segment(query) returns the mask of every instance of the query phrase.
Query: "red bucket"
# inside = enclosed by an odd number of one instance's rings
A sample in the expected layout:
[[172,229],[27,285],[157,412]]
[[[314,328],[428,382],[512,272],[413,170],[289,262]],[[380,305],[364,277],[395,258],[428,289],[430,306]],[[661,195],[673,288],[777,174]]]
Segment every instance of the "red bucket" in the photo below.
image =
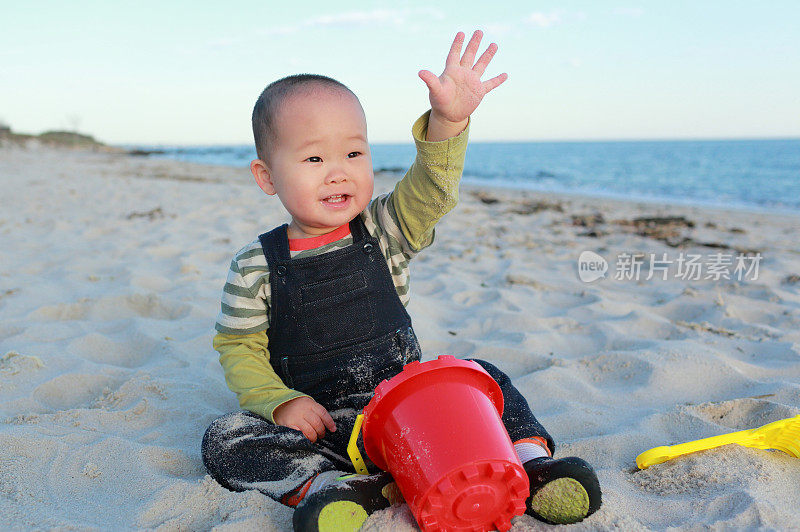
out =
[[480,531],[509,529],[511,517],[524,513],[529,490],[528,479],[502,422],[503,396],[499,386],[478,363],[456,359],[452,356],[440,356],[436,361],[409,363],[400,374],[378,386],[372,399],[364,410],[363,436],[365,450],[375,465],[391,473],[422,530]]

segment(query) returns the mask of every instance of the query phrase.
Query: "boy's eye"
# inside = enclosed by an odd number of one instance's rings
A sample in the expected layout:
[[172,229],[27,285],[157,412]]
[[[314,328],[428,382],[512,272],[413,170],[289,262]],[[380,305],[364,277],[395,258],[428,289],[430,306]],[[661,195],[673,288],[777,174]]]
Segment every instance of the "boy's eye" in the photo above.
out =
[[361,152],[354,151],[354,152],[349,153],[348,156],[350,158],[354,158],[362,154],[361,153]]
[[321,162],[321,157],[316,156],[312,156],[308,158],[307,157],[306,161],[313,162]]

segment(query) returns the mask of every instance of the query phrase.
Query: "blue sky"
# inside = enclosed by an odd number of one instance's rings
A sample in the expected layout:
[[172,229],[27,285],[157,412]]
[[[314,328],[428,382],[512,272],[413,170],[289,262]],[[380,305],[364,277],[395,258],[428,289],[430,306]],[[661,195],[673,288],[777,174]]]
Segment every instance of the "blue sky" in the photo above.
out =
[[251,142],[249,116],[255,99],[266,84],[285,75],[301,72],[323,73],[343,81],[359,96],[366,111],[371,142],[409,142],[412,121],[428,108],[427,89],[416,73],[423,68],[439,74],[456,31],[485,31],[481,52],[492,40],[500,46],[486,78],[507,71],[509,81],[487,96],[473,117],[472,140],[529,140],[800,137],[800,1],[551,2],[519,1],[487,2],[442,1],[374,2],[156,2],[3,2],[0,8],[0,119],[17,131],[37,133],[47,129],[75,127],[108,143],[242,144]]

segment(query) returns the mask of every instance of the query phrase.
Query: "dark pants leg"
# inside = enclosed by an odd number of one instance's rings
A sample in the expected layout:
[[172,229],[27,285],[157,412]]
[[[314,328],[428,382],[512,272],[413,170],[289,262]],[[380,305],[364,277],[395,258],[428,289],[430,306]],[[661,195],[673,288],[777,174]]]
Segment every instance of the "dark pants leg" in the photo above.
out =
[[527,402],[520,392],[515,388],[508,376],[493,365],[485,361],[477,359],[470,359],[483,367],[499,385],[503,394],[504,402],[504,409],[502,417],[502,421],[513,443],[524,438],[541,437],[545,439],[552,454],[555,448],[553,439],[534,416]]
[[[313,397],[327,409],[334,420],[338,429],[312,444],[301,432],[271,423],[257,415],[247,412],[232,413],[216,419],[207,430],[202,443],[202,457],[209,474],[223,486],[236,491],[256,489],[276,500],[293,491],[314,475],[325,471],[336,470],[356,473],[346,452],[356,417],[372,398],[374,389],[382,379],[390,377],[399,372],[405,363],[420,359],[419,345],[411,327],[406,327],[377,342],[370,343],[354,354],[347,352],[343,354],[356,360],[331,358],[322,364],[317,358],[306,362],[295,362],[309,367],[298,367],[291,376],[295,383],[314,388]],[[363,440],[359,438],[359,449],[370,472],[378,472],[363,448]],[[340,381],[342,375],[349,378]]]
[[[231,413],[216,419],[206,431],[202,444],[202,457],[209,474],[224,487],[236,491],[255,489],[278,501],[286,494],[291,492],[315,474],[330,470],[354,472],[346,450],[356,416],[370,400],[372,394],[355,394],[339,398],[334,405],[329,405],[329,410],[337,425],[337,430],[315,443],[310,442],[301,432],[272,424],[259,416],[248,412]],[[553,439],[535,418],[525,399],[513,385],[508,376],[488,362],[475,359],[499,385],[504,397],[504,409],[502,421],[512,441],[537,436],[545,439],[552,453],[555,448]],[[359,438],[359,448],[371,472],[378,471],[369,459]]]
[[[355,472],[346,452],[346,448],[357,412],[353,407],[330,411],[338,429],[312,444],[301,432],[271,423],[257,415],[249,412],[230,413],[215,420],[206,431],[202,443],[202,458],[208,472],[222,486],[235,491],[255,489],[278,501],[316,474],[330,470]],[[361,452],[372,472],[377,471],[360,445]],[[353,402],[362,403],[360,396]]]

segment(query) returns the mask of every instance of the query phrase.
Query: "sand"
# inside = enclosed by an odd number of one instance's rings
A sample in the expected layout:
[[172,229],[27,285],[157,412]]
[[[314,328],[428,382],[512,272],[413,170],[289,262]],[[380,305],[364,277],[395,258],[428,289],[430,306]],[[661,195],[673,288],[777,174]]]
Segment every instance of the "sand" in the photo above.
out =
[[[558,443],[557,456],[579,455],[595,466],[605,495],[602,510],[573,529],[792,529],[800,524],[800,460],[779,452],[731,446],[687,456],[639,472],[634,457],[649,448],[757,426],[800,413],[800,246],[796,239],[800,217],[464,186],[460,205],[439,224],[435,244],[413,261],[410,311],[427,360],[441,354],[488,359],[509,374]],[[290,530],[292,512],[255,491],[233,494],[205,474],[199,451],[202,433],[214,418],[238,408],[210,344],[220,293],[233,252],[260,232],[286,221],[286,211],[252,184],[247,170],[144,159],[125,155],[37,149],[0,148],[0,416],[0,528]],[[761,253],[757,279],[683,279],[657,271],[647,280],[649,253],[675,261],[679,255],[752,254]],[[399,505],[371,516],[365,530],[416,530],[407,506]],[[609,261],[608,277],[587,284],[578,278],[578,256],[589,249]],[[640,253],[646,258],[639,279],[614,279],[619,258]],[[515,532],[550,528],[524,515],[514,520]],[[387,191],[398,176],[380,175],[376,190]],[[633,222],[636,217],[679,217],[669,222]]]

